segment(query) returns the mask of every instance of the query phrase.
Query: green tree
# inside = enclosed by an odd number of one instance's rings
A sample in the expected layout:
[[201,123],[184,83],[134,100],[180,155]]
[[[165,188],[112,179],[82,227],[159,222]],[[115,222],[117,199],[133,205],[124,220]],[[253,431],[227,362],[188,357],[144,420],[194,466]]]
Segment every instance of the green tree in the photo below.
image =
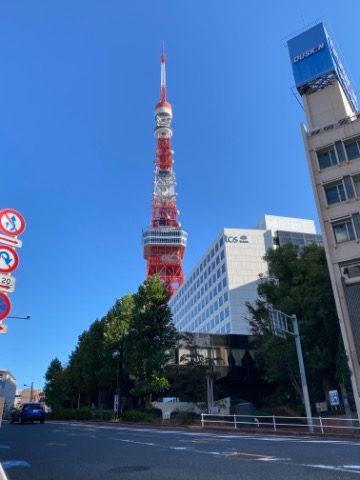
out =
[[150,404],[153,393],[160,394],[169,388],[169,383],[164,373],[164,369],[170,358],[170,353],[176,342],[176,330],[172,322],[172,315],[168,303],[170,296],[159,276],[152,276],[141,285],[134,297],[134,308],[129,326],[128,334],[125,339],[125,365],[134,383],[133,393],[141,397],[146,397],[146,405]]
[[[123,340],[126,334],[132,314],[133,304],[132,294],[127,294],[122,299],[117,299],[114,305],[101,320],[97,319],[80,335],[76,346],[69,356],[69,362],[64,368],[56,358],[50,365],[47,372],[48,382],[48,395],[52,402],[58,406],[73,407],[89,406],[94,402],[98,404],[107,404],[112,405],[115,386],[117,384],[118,360],[114,355],[115,351],[120,353]],[[56,381],[51,377],[56,374]]]
[[62,407],[65,400],[64,375],[64,370],[60,361],[57,357],[51,361],[49,366],[45,374],[45,383],[44,392],[47,405],[54,409],[58,409]]
[[[194,342],[194,335],[190,333],[182,333],[177,335],[179,339],[178,348],[187,351],[180,356],[177,371],[172,374],[171,395],[179,397],[183,401],[196,403],[202,405],[204,411],[207,404],[207,394],[206,377],[210,378],[214,381],[219,377],[218,373],[214,371],[214,366],[217,359],[210,358],[204,355],[201,351],[201,347]],[[218,389],[214,388],[215,393]]]
[[124,343],[132,316],[134,307],[134,303],[133,294],[127,294],[123,297],[116,300],[115,304],[108,312],[105,318],[105,323],[104,338],[105,336],[106,374],[108,377],[113,379],[113,390],[119,397],[119,411],[121,411],[123,402],[128,393],[125,387],[128,382],[128,377],[127,373],[124,369]]
[[295,314],[298,320],[305,365],[310,395],[314,401],[326,400],[328,390],[338,387],[337,374],[337,357],[342,366],[341,371],[345,376],[344,356],[340,357],[339,340],[341,346],[341,335],[324,249],[315,245],[308,246],[301,249],[295,245],[287,244],[276,250],[269,250],[265,257],[269,267],[268,275],[260,276],[258,290],[259,300],[252,305],[248,304],[250,328],[257,346],[257,357],[267,380],[278,384],[279,390],[286,391],[286,384],[290,381],[297,394],[302,398],[302,391],[294,339],[282,339],[272,335],[267,313],[267,306],[271,305],[276,309],[288,314]]

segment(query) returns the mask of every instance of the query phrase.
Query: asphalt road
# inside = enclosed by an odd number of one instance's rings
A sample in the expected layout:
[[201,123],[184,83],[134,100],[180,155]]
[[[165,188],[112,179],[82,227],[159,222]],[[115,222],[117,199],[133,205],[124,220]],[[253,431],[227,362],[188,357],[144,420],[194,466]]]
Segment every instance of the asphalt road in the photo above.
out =
[[261,436],[236,433],[209,433],[202,430],[126,427],[119,425],[107,425],[64,422],[49,422],[42,425],[38,424],[13,425],[3,422],[0,432],[0,462],[10,480],[105,480],[109,479],[134,480],[280,480],[335,480],[360,479],[360,442],[335,440],[310,437]]

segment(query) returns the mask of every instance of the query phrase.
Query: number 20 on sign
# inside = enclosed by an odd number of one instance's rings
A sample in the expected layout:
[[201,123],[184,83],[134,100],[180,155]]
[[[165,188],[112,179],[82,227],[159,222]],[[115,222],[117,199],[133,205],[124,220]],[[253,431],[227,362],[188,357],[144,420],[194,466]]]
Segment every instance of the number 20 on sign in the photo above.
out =
[[12,276],[4,274],[0,274],[0,291],[4,291],[5,292],[10,293],[14,292],[16,279]]

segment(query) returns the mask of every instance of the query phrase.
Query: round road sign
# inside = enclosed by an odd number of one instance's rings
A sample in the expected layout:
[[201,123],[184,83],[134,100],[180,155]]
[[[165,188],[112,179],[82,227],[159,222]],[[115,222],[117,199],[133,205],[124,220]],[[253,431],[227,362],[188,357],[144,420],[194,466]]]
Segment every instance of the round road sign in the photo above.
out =
[[8,246],[4,245],[0,245],[0,272],[3,273],[10,273],[12,272],[18,267],[19,263],[19,257],[16,251],[12,248]]
[[0,291],[0,322],[6,318],[9,314],[11,309],[11,302],[8,296],[4,293],[1,293]]
[[24,218],[20,213],[15,210],[11,209],[4,209],[0,211],[0,230],[5,233],[11,236],[15,236],[20,235],[24,231],[26,226]]

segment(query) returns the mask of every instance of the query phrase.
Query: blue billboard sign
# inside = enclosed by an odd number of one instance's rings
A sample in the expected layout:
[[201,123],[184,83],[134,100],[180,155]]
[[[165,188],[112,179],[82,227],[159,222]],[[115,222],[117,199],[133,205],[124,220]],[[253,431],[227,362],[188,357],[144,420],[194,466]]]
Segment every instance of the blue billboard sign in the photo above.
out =
[[331,77],[336,78],[340,81],[348,100],[354,111],[358,111],[357,100],[342,65],[339,57],[336,52],[333,44],[327,33],[323,23],[320,23],[287,41],[296,87],[301,94],[304,87],[319,79],[327,77],[331,80]]
[[323,24],[321,23],[293,38],[288,41],[288,47],[291,60],[296,87],[299,88],[324,75],[334,71],[334,67],[328,42],[328,38]]

